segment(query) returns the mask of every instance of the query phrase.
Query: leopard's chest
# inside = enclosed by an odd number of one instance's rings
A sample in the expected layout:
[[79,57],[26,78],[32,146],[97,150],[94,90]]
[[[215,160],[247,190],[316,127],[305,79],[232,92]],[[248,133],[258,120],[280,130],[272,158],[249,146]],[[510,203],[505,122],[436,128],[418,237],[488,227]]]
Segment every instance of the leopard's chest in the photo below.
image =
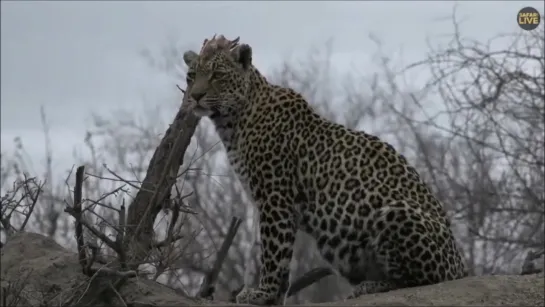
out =
[[235,150],[231,150],[227,151],[227,156],[229,163],[234,171],[237,175],[238,176],[247,177],[248,175],[249,166],[246,160],[243,155],[239,152]]
[[233,170],[243,187],[248,196],[252,194],[250,183],[251,177],[251,170],[252,168],[248,160],[244,154],[240,150],[236,150],[236,148],[227,148],[227,158],[229,163]]

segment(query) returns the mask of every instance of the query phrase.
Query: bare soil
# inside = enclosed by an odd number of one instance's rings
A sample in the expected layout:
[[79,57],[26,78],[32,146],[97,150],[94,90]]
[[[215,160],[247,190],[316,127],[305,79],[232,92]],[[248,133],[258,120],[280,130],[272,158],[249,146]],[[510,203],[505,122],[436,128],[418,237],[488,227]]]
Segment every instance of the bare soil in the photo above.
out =
[[[1,268],[1,284],[3,289],[0,301],[5,302],[11,306],[37,306],[45,302],[50,306],[108,306],[125,304],[129,306],[164,306],[229,305],[224,302],[213,302],[195,299],[156,282],[140,278],[131,279],[115,292],[109,285],[112,281],[105,278],[90,278],[84,275],[78,263],[76,254],[65,249],[50,238],[34,233],[21,233],[12,237],[2,249]],[[372,295],[367,295],[353,300],[316,304],[306,304],[313,306],[545,306],[545,287],[543,273],[531,275],[502,275],[471,277],[465,279],[429,286],[405,289]]]

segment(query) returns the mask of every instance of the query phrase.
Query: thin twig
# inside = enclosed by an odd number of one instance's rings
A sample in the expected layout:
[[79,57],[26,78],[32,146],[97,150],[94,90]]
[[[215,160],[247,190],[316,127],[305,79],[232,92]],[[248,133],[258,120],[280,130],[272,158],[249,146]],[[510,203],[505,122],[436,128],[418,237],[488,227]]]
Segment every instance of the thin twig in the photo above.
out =
[[296,279],[290,286],[288,292],[287,297],[290,297],[296,294],[302,290],[315,283],[323,278],[334,274],[334,272],[331,268],[325,267],[319,267],[321,268],[316,268],[309,271],[302,276]]
[[99,266],[101,267],[92,266],[90,270],[91,275],[92,274],[96,274],[99,276],[111,276],[125,278],[129,278],[136,277],[137,275],[136,271],[132,270],[126,271],[119,271],[109,268],[105,266]]
[[[127,193],[128,191],[124,189],[125,187],[125,185],[123,185],[109,192],[102,195],[99,199],[95,200],[91,200],[87,199],[87,201],[92,202],[90,203],[95,204],[109,209],[114,211],[119,212],[119,209],[113,207],[102,203],[102,200],[106,199],[108,196],[113,195],[120,191]],[[91,208],[91,206],[87,207],[90,208]]]
[[182,89],[179,85],[176,84],[176,86],[184,95],[186,91]]
[[[116,243],[110,239],[104,234],[91,225],[85,220],[81,220],[81,224],[91,231],[93,235],[94,235],[104,242],[107,246],[111,248],[118,253],[119,253],[119,248],[118,248]],[[75,213],[73,208],[69,207],[68,207],[63,211],[75,217]]]
[[126,213],[124,199],[119,212],[119,220],[116,239],[116,243],[119,250],[118,256],[119,254],[120,265],[122,269],[126,269],[126,256],[124,248],[124,234],[126,227]]
[[22,224],[19,230],[20,231],[24,231],[25,228],[32,214],[37,203],[38,199],[40,195],[43,191],[43,188],[45,184],[45,180],[41,185],[36,184],[37,188],[36,194],[33,197],[30,189],[26,184],[24,189],[28,189],[28,192],[30,196],[32,202],[29,206],[28,212],[26,214],[25,219]]
[[141,189],[142,188],[135,185],[129,181],[123,178],[112,170],[108,168],[108,167],[104,162],[103,166],[108,172],[114,176],[120,181],[124,182],[129,185],[138,190],[139,189]]
[[174,230],[178,220],[180,212],[179,210],[180,204],[178,203],[174,203],[174,210],[170,210],[172,211],[172,215],[170,224],[168,228],[167,234],[167,238],[166,239],[170,242],[172,239],[174,235]]
[[124,298],[121,295],[114,286],[110,283],[109,286],[111,289],[116,295],[118,299],[122,302],[123,306],[127,307],[127,305]]

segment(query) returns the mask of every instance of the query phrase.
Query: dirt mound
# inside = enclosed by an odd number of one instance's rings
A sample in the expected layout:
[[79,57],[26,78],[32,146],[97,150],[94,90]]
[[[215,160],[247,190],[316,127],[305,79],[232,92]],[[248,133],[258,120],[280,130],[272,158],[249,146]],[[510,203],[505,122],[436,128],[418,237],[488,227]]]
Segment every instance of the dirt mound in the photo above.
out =
[[393,291],[385,293],[363,296],[359,298],[345,302],[335,302],[324,304],[312,304],[316,306],[322,305],[333,306],[455,306],[545,306],[544,287],[544,278],[542,274],[533,275],[502,275],[471,277],[460,280],[452,281],[434,285]]
[[[68,251],[51,239],[35,233],[21,233],[11,237],[2,250],[1,268],[2,278],[2,301],[11,306],[36,306],[42,304],[50,305],[81,306],[89,305],[100,306],[123,305],[119,300],[123,299],[125,304],[131,306],[170,306],[225,305],[225,303],[204,301],[190,298],[182,293],[155,282],[139,278],[131,279],[118,289],[111,285],[112,281],[104,277],[89,278],[82,273],[75,253]],[[514,275],[503,275],[474,277],[430,286],[399,290],[386,293],[364,296],[350,301],[313,304],[315,306],[475,306],[544,306],[544,281],[543,274],[522,276]]]
[[[118,294],[122,297],[127,305],[140,306],[195,306],[201,303],[159,283],[141,278],[130,279],[116,292],[108,285],[113,281],[103,277],[90,278],[83,274],[75,253],[65,249],[50,238],[34,233],[22,233],[12,236],[2,249],[1,270],[3,293],[8,293],[6,303],[10,306],[37,306],[44,302],[48,306],[84,306],[88,305],[101,306],[123,305],[117,299]],[[14,292],[19,294],[19,298],[13,296]],[[8,287],[11,287],[10,291],[6,291]]]

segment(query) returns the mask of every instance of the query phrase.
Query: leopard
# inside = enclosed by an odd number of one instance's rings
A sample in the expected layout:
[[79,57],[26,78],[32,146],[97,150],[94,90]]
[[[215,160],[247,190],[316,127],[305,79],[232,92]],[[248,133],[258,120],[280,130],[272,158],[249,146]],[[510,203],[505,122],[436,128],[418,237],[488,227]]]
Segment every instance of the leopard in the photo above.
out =
[[455,239],[450,220],[443,205],[406,157],[400,153],[389,143],[372,134],[349,128],[321,116],[302,95],[290,87],[273,84],[253,65],[252,46],[240,42],[240,37],[230,40],[223,35],[205,39],[199,52],[190,50],[183,53],[183,60],[187,66],[187,109],[199,118],[207,117],[212,123],[226,151],[228,162],[257,209],[261,250],[258,286],[244,288],[236,295],[235,302],[257,305],[281,305],[285,303],[290,281],[290,264],[293,255],[296,233],[301,231],[310,235],[315,241],[319,253],[341,277],[346,279],[354,289],[345,299],[404,288],[428,285],[463,278],[468,275],[462,251]]

